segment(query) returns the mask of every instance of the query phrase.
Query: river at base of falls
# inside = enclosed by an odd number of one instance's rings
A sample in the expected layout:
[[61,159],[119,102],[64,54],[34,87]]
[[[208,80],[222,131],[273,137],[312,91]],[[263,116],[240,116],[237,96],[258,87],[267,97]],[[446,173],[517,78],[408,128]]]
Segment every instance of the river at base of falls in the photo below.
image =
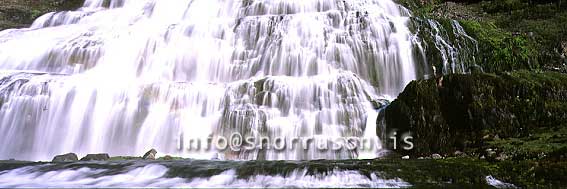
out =
[[451,174],[452,169],[459,167],[462,172],[479,171],[476,167],[461,167],[457,164],[447,167],[441,162],[434,160],[401,160],[397,158],[383,158],[367,160],[323,160],[301,161],[218,161],[189,159],[168,161],[151,161],[141,160],[119,161],[82,161],[65,163],[0,161],[0,188],[128,188],[151,187],[178,188],[323,188],[391,188],[424,187],[479,188],[493,187],[498,188],[517,188],[515,185],[499,180],[488,172],[484,175]]
[[200,160],[185,160],[181,161],[128,161],[106,162],[46,163],[30,163],[33,165],[16,164],[0,164],[0,188],[22,187],[31,188],[61,188],[78,187],[101,188],[132,187],[200,187],[226,187],[231,188],[250,187],[273,188],[271,187],[286,188],[332,187],[337,188],[375,188],[410,187],[410,184],[398,178],[385,179],[380,177],[380,172],[365,172],[353,170],[352,166],[362,162],[300,161],[211,161]]

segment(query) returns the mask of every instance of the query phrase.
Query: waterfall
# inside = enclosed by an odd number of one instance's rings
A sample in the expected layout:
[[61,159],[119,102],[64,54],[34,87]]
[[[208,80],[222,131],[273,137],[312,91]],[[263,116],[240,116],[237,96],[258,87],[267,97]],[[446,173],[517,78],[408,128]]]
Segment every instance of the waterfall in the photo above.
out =
[[422,77],[417,71],[425,66],[419,63],[415,50],[420,40],[408,29],[410,12],[389,0],[114,0],[86,0],[83,7],[74,11],[48,13],[37,19],[30,28],[0,31],[0,144],[0,159],[49,160],[53,155],[70,152],[81,154],[103,152],[113,155],[138,155],[154,147],[161,153],[196,158],[209,158],[218,153],[227,159],[307,160],[312,159],[346,159],[358,157],[357,150],[322,151],[315,149],[288,149],[281,151],[273,149],[230,150],[219,152],[197,152],[184,149],[192,139],[227,137],[236,132],[245,137],[363,137],[366,129],[372,129],[376,113],[372,100],[395,98],[411,80]]

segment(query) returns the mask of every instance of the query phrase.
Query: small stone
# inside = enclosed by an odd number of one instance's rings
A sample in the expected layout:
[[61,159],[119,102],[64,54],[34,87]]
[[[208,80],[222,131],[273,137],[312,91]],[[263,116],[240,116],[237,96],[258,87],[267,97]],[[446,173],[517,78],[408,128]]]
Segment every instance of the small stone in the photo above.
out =
[[422,157],[418,157],[417,159],[421,160],[426,158]]
[[409,155],[405,155],[407,156],[403,156],[402,159],[406,160],[411,158],[410,157]]
[[495,159],[499,161],[507,160],[508,158],[508,156],[504,153],[500,153]]
[[464,157],[467,155],[463,152],[459,151],[455,151],[454,154],[455,157]]
[[150,150],[143,155],[142,159],[147,160],[155,160],[156,158],[157,151],[154,149],[152,149]]
[[167,155],[163,157],[163,161],[164,160],[168,161],[173,160],[173,157],[169,155]]
[[491,150],[490,148],[486,150],[487,157],[493,159],[496,157],[496,153],[492,148]]
[[483,160],[486,159],[484,155],[483,155],[479,158]]
[[439,154],[432,154],[431,157],[433,159],[442,159],[442,156]]
[[66,153],[68,154],[59,155],[55,156],[52,161],[53,162],[72,162],[77,161],[79,160],[77,155],[74,153]]
[[109,155],[105,153],[100,153],[102,154],[89,154],[84,157],[79,160],[81,161],[106,161],[110,159],[110,157]]

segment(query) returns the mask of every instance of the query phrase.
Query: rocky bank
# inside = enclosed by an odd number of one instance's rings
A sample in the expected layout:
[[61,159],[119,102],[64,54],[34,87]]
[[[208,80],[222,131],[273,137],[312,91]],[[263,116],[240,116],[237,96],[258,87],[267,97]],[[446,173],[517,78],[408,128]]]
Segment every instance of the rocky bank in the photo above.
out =
[[[378,121],[379,125],[386,123],[386,133],[409,133],[413,138],[414,149],[409,150],[401,148],[404,144],[402,140],[398,140],[396,154],[406,159],[432,159],[438,155],[448,159],[459,159],[460,164],[472,163],[476,166],[504,169],[511,175],[500,175],[504,180],[522,187],[566,186],[567,164],[567,105],[567,58],[567,6],[567,2],[559,1],[530,1],[526,0],[490,1],[399,0],[399,2],[410,8],[417,18],[437,20],[440,24],[447,23],[453,19],[459,22],[466,32],[478,42],[478,47],[473,64],[466,74],[450,74],[442,76],[438,74],[435,78],[411,82],[399,96],[386,108],[384,121]],[[436,54],[429,54],[427,59],[435,63]],[[393,143],[388,143],[388,147],[393,149]]]

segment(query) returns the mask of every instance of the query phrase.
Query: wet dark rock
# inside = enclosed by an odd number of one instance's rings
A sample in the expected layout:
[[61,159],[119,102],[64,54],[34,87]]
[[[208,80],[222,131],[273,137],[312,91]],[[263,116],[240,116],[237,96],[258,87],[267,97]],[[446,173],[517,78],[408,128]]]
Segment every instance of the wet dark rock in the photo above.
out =
[[100,153],[102,154],[89,154],[84,157],[79,160],[81,161],[106,161],[110,159],[110,157],[109,155],[105,153]]
[[66,153],[68,154],[59,155],[55,156],[52,161],[53,162],[72,162],[77,161],[79,160],[77,155],[74,153]]
[[[488,148],[499,149],[494,152],[505,152],[509,158],[516,159],[545,158],[557,158],[567,153],[567,142],[561,138],[567,136],[567,126],[564,126],[564,120],[567,120],[567,74],[552,72],[543,72],[537,73],[526,71],[515,71],[499,75],[489,74],[453,75],[444,76],[443,87],[438,87],[434,79],[411,82],[400,96],[385,109],[385,116],[388,132],[395,130],[399,133],[409,133],[413,138],[414,148],[409,151],[397,147],[396,151],[403,155],[418,156],[429,156],[433,153],[450,154],[458,150],[476,156],[485,155],[487,159],[498,157],[497,154],[485,153]],[[402,139],[397,139],[398,146],[404,146]]]
[[151,149],[142,156],[142,159],[147,160],[155,160],[156,158],[157,151],[155,149]]
[[382,108],[386,106],[390,103],[388,100],[382,99],[373,99],[375,100],[371,100],[372,106],[373,104],[374,109],[378,109]]
[[444,3],[437,5],[433,12],[434,15],[440,18],[446,18],[460,20],[460,19],[475,20],[481,20],[482,18],[481,13],[476,9],[472,6],[468,6],[464,4],[461,4],[453,2],[444,2]]

